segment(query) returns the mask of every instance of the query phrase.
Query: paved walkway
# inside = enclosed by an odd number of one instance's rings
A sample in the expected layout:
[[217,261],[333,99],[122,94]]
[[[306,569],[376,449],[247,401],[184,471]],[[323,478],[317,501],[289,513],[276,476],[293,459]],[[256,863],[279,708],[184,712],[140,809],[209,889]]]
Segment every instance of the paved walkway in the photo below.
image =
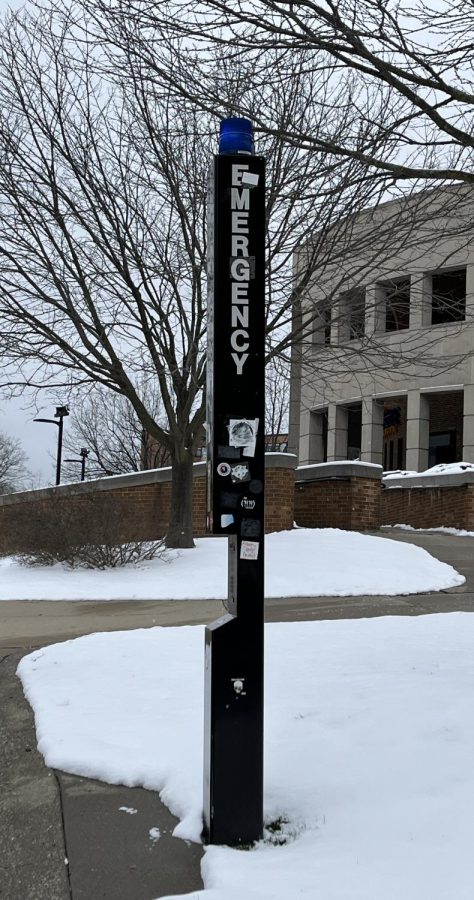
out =
[[[85,603],[14,602],[0,603],[0,861],[0,900],[145,900],[198,890],[202,887],[199,868],[202,848],[171,837],[175,821],[154,792],[109,785],[47,769],[37,751],[33,717],[14,672],[20,657],[35,647],[99,630],[117,630],[158,625],[189,624],[210,621],[221,614],[222,604],[216,601]],[[438,558],[455,566],[467,578],[466,585],[439,593],[393,597],[271,599],[266,602],[266,621],[280,621],[396,615],[412,615],[459,610],[474,611],[474,539],[439,534],[381,531],[380,536],[419,544]],[[158,826],[162,836],[157,842],[150,841],[149,830]],[[134,815],[123,811],[120,807],[138,810]]]

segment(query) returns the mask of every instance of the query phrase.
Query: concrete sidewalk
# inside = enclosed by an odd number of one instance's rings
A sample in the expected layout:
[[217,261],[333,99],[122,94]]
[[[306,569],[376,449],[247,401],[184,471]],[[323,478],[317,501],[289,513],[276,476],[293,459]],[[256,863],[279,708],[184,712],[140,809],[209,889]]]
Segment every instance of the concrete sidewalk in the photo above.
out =
[[[0,899],[13,900],[147,900],[201,889],[200,864],[203,848],[171,837],[176,821],[154,792],[109,785],[47,769],[37,751],[33,717],[15,673],[19,659],[34,647],[95,631],[212,621],[221,614],[222,604],[216,601],[90,603],[0,602],[0,776],[2,787],[0,802]],[[317,598],[275,599],[266,602],[266,621],[279,621],[395,615],[412,615],[459,610],[474,611],[474,539],[435,534],[386,531],[379,532],[380,536],[415,543],[426,548],[436,557],[455,566],[468,579],[463,586],[439,593],[396,597]],[[154,829],[159,829],[160,840],[153,840]]]

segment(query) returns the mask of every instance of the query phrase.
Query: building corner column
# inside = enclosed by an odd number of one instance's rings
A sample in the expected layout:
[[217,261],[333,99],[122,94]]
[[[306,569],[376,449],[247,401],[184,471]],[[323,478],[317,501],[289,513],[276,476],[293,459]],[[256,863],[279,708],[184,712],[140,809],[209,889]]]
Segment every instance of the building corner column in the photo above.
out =
[[407,396],[406,450],[406,470],[420,472],[428,469],[429,459],[429,434],[430,420],[429,397],[423,394],[418,390],[409,390]]
[[335,404],[328,405],[328,423],[327,446],[327,461],[347,460],[348,440],[348,412],[346,408]]
[[370,397],[362,400],[361,455],[361,460],[365,462],[369,462],[374,464],[383,465],[383,429],[384,407],[383,401],[378,401]]

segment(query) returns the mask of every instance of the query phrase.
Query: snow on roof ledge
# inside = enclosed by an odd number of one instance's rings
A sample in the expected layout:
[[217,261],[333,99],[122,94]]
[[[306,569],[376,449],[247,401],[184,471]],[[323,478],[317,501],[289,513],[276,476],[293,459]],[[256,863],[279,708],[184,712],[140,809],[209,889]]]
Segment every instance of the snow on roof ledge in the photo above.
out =
[[384,475],[382,481],[386,489],[399,488],[415,488],[419,487],[426,488],[454,486],[459,486],[465,484],[474,484],[474,464],[467,462],[459,462],[448,464],[438,464],[422,472],[404,471],[395,471]]
[[309,481],[326,480],[334,478],[340,478],[361,477],[380,480],[382,475],[382,466],[358,460],[342,460],[338,461],[299,466],[296,471],[295,476],[295,481]]

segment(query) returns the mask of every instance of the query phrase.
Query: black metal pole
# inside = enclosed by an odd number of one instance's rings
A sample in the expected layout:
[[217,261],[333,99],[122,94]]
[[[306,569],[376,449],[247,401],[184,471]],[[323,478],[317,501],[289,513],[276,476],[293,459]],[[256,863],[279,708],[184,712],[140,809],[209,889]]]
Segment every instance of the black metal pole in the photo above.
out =
[[61,465],[62,449],[63,427],[63,417],[64,416],[60,415],[58,425],[58,441],[57,450],[56,473],[56,486],[60,485],[61,475]]
[[86,460],[88,455],[88,451],[81,450],[81,481],[85,481],[85,474]]
[[[205,663],[204,839],[208,842],[241,845],[260,839],[263,829],[263,652],[264,556],[264,356],[265,314],[264,261],[265,207],[265,159],[255,156],[247,143],[232,132],[230,141],[222,140],[222,125],[220,151],[214,160],[209,205],[208,418],[208,532],[229,536],[229,576],[227,614],[206,628]],[[226,120],[233,129],[252,127],[245,119]]]

